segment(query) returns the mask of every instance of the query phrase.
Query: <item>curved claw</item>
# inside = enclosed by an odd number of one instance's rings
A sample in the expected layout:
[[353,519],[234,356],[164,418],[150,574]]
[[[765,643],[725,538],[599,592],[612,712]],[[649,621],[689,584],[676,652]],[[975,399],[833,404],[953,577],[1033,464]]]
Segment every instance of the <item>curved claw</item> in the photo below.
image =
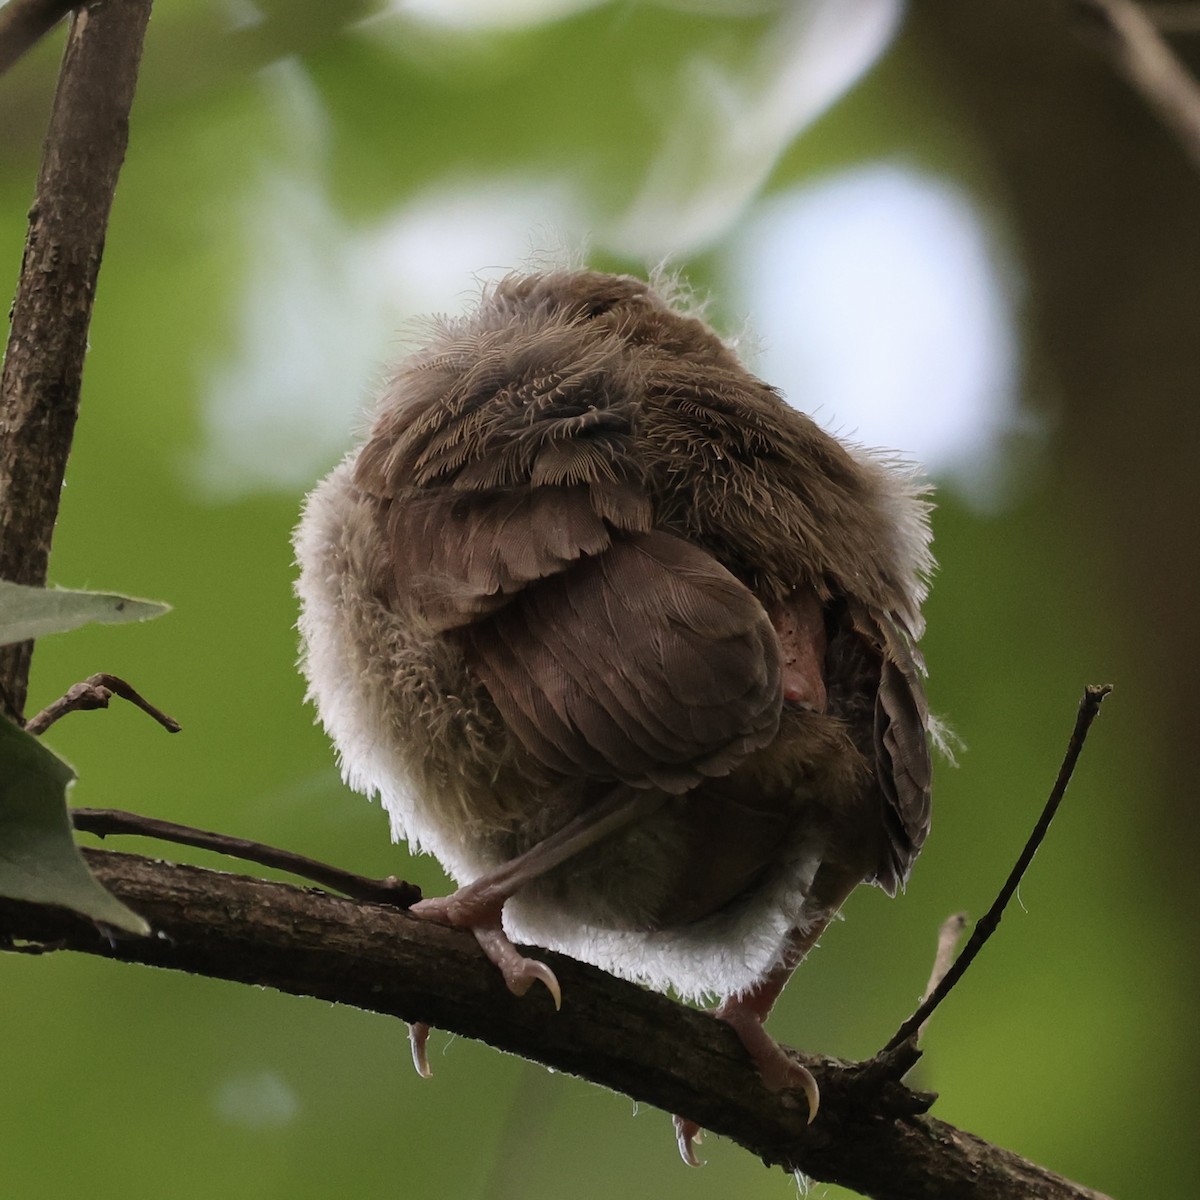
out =
[[793,1074],[788,1086],[796,1087],[803,1091],[807,1101],[809,1112],[807,1124],[811,1125],[816,1118],[820,1105],[820,1091],[815,1079],[811,1073],[800,1064],[792,1061]]
[[499,908],[464,906],[456,895],[424,899],[411,906],[410,913],[421,918],[471,930],[484,953],[501,972],[508,988],[515,995],[524,996],[535,982],[541,982],[549,992],[557,1010],[561,1010],[562,998],[561,987],[552,969],[543,962],[525,957],[519,953],[502,929]]
[[409,1037],[414,1067],[420,1077],[426,1079],[431,1078],[432,1072],[429,1066],[427,1055],[427,1043],[431,1029],[428,1024],[417,1022],[408,1024]]
[[514,971],[502,967],[506,983],[510,991],[519,996],[524,996],[534,982],[540,981],[550,993],[554,1003],[556,1011],[561,1010],[562,994],[560,985],[552,969],[546,964],[540,961],[522,957],[518,968]]
[[553,971],[547,964],[521,955],[499,926],[476,927],[473,931],[477,940],[487,956],[500,970],[510,991],[515,995],[524,996],[535,982],[540,981],[550,993],[557,1010],[561,1009],[562,995],[561,988]]
[[[782,1047],[764,1034],[764,1044],[759,1044],[755,1037],[747,1041],[743,1036],[743,1042],[753,1057],[764,1085],[768,1090],[775,1092],[796,1088],[804,1093],[808,1107],[808,1124],[812,1124],[820,1108],[820,1091],[814,1076],[805,1066],[789,1056]],[[740,1036],[743,1030],[737,1029]]]
[[695,1154],[695,1146],[703,1140],[703,1129],[694,1122],[675,1114],[673,1120],[678,1148],[684,1164],[690,1167],[697,1167],[701,1165]]

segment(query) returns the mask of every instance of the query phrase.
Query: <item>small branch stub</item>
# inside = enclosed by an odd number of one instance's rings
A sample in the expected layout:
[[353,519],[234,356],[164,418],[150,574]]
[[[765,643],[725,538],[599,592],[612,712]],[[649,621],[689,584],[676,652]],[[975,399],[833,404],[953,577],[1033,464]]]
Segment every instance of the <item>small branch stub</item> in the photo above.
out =
[[72,686],[64,695],[30,719],[25,726],[26,732],[38,737],[58,720],[70,712],[107,708],[112,695],[116,695],[140,708],[170,733],[180,732],[181,727],[177,721],[148,702],[125,680],[110,674],[100,673]]
[[[953,962],[955,952],[968,924],[968,919],[966,913],[956,913],[947,918],[940,927],[935,959],[927,986],[920,1002],[925,1003],[947,974]],[[929,1018],[925,1018],[917,1032],[918,1043],[923,1036],[929,1022]]]

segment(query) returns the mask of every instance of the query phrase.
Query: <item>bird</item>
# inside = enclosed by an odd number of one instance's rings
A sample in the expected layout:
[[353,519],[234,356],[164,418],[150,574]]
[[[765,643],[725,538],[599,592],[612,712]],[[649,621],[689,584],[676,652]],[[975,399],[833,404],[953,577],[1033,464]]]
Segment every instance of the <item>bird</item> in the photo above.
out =
[[[768,1089],[800,1088],[815,1118],[820,1095],[814,1078],[763,1027],[786,982],[856,887],[873,883],[892,896],[905,882],[930,829],[932,722],[925,697],[921,610],[932,568],[929,489],[919,469],[895,456],[840,441],[750,372],[678,281],[575,269],[517,271],[487,286],[463,316],[432,319],[382,391],[368,436],[308,495],[295,536],[302,671],[350,787],[381,799],[395,838],[436,857],[459,887],[413,906],[417,916],[471,930],[515,994],[542,983],[559,1005],[562,993],[551,967],[516,944],[552,949],[691,1001],[720,998],[714,1013],[736,1031]],[[697,1126],[675,1117],[679,1152],[692,1164]],[[427,1027],[414,1025],[414,1058],[424,1074]]]

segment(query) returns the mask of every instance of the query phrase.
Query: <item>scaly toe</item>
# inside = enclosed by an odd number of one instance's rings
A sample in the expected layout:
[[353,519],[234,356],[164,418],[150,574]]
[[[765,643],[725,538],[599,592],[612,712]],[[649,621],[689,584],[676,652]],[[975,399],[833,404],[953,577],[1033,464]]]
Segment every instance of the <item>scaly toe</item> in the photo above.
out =
[[820,1102],[820,1093],[816,1080],[809,1070],[793,1058],[777,1043],[771,1041],[769,1045],[749,1047],[765,1087],[773,1092],[795,1089],[802,1091],[808,1104],[808,1124],[812,1123],[818,1113]]
[[525,957],[519,953],[502,929],[500,908],[494,905],[462,902],[459,893],[451,896],[426,899],[412,905],[409,911],[419,918],[470,930],[489,959],[501,972],[509,991],[523,997],[536,982],[542,983],[551,994],[556,1010],[561,1009],[562,997],[561,988],[552,969],[543,962]]
[[551,994],[557,1011],[561,1009],[562,995],[560,986],[554,973],[547,964],[521,955],[499,927],[486,927],[473,930],[477,940],[487,956],[500,970],[510,991],[515,995],[524,996],[535,982],[541,982]]
[[764,1030],[761,1018],[745,1005],[735,1002],[726,1002],[716,1015],[732,1027],[754,1062],[765,1087],[774,1092],[790,1089],[797,1089],[803,1092],[808,1104],[808,1124],[812,1123],[818,1112],[820,1099],[819,1088],[811,1072],[794,1058]]

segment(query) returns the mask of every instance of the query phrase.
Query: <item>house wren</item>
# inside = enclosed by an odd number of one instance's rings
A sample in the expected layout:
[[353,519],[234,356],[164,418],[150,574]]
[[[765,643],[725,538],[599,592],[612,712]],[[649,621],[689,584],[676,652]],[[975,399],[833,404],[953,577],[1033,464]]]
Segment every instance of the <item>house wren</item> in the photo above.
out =
[[[725,342],[656,287],[630,277],[582,271],[513,275],[488,288],[468,316],[433,324],[427,346],[404,361],[384,393],[369,437],[310,494],[296,535],[304,672],[350,786],[381,798],[396,837],[435,855],[461,887],[452,896],[420,902],[417,914],[471,929],[515,993],[541,980],[559,1000],[557,982],[546,964],[517,952],[510,939],[555,949],[656,988],[725,998],[716,1013],[736,1029],[769,1088],[802,1087],[815,1115],[816,1083],[762,1028],[787,978],[858,883],[875,883],[892,895],[904,881],[930,827],[929,723],[917,643],[930,556],[926,491],[913,468],[838,441],[748,372]],[[695,1126],[677,1120],[681,1150],[689,1161]]]

